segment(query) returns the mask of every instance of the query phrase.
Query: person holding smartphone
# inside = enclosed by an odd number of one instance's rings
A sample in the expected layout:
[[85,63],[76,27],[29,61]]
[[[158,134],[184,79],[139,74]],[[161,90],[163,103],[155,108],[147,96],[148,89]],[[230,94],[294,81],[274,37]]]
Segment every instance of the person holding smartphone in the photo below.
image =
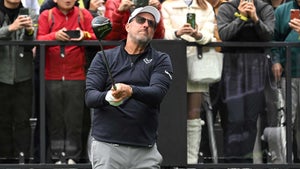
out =
[[[205,44],[214,41],[214,23],[215,17],[213,9],[211,5],[207,2],[203,0],[194,0],[189,9],[183,0],[170,0],[162,2],[162,9],[161,9],[166,31],[165,32],[165,39],[183,39],[192,42],[196,42],[200,44]],[[203,100],[202,95],[203,92],[208,92],[209,83],[193,82],[188,78],[187,83],[187,98],[188,104],[187,113],[187,164],[194,164],[198,163],[199,150],[201,138],[201,132],[203,123],[200,117],[201,105]],[[197,47],[193,46],[194,47],[187,47],[187,52],[185,57],[197,57],[199,54],[197,50]]]
[[[84,96],[86,72],[85,69],[85,60],[86,58],[84,46],[71,45],[67,46],[46,46],[45,67],[45,85],[46,101],[47,127],[49,134],[50,161],[58,164],[62,163],[61,154],[64,153],[68,164],[73,164],[79,161],[82,149],[82,131],[83,125],[82,121],[84,113]],[[37,36],[37,40],[70,41],[95,40],[96,37],[92,29],[91,22],[93,18],[90,12],[86,9],[80,8],[75,5],[78,0],[53,0],[56,4],[54,7],[44,11],[40,14],[38,22],[39,24]],[[79,34],[75,37],[70,36],[75,29]]]
[[[221,47],[224,54],[223,65],[223,75],[221,80],[222,88],[223,102],[227,109],[228,115],[225,120],[224,141],[224,152],[225,162],[232,163],[253,163],[253,150],[257,133],[257,122],[259,114],[264,111],[265,107],[264,100],[264,90],[265,84],[268,80],[267,74],[268,68],[268,60],[267,56],[269,49],[265,48],[237,47]],[[223,4],[219,8],[217,16],[217,25],[219,34],[222,41],[237,42],[266,42],[271,41],[274,31],[275,20],[274,13],[272,6],[265,2],[258,0],[254,0],[250,2],[243,0],[232,0]]]
[[[105,40],[121,40],[126,38],[127,36],[127,32],[125,28],[125,26],[132,10],[136,9],[135,2],[140,1],[146,1],[144,0],[106,0],[105,7],[106,8],[104,16],[108,18],[112,23],[113,27],[111,32],[105,37]],[[156,39],[163,39],[165,30],[164,25],[162,19],[158,24],[153,38]],[[159,10],[161,9],[161,4],[159,0],[146,0],[148,3],[148,5],[152,6]],[[145,2],[144,2],[141,4],[145,4]]]
[[[300,31],[300,21],[299,10],[300,2],[295,0],[287,2],[277,7],[275,11],[275,16],[276,20],[275,25],[275,33],[273,38],[275,41],[296,42],[300,42],[300,37],[299,39]],[[300,47],[293,47],[289,50],[291,51],[290,55],[292,61],[290,71],[291,69],[291,85],[292,115],[292,129],[294,137],[296,141],[292,143],[298,148],[294,150],[294,160],[295,162],[300,160],[300,124],[299,97],[300,87],[299,89],[300,81]],[[281,82],[282,90],[285,99],[286,83],[285,74],[286,66],[286,48],[282,47],[283,48],[273,48],[272,53],[273,63],[272,70],[276,80]]]
[[[33,86],[32,81],[32,69],[33,55],[32,50],[33,46],[11,45],[1,45],[0,48],[1,53],[0,62],[0,101],[1,105],[0,118],[0,159],[5,159],[10,160],[18,158],[20,153],[23,152],[26,160],[30,157],[30,146],[31,130],[29,120],[32,114],[32,106],[33,94],[32,90]],[[26,16],[19,13],[23,7],[21,0],[0,0],[0,26],[0,40],[11,41],[15,40],[18,41],[24,41],[22,40],[30,41],[35,39],[35,32],[33,24],[37,19],[37,15],[35,15],[34,11],[27,11]]]

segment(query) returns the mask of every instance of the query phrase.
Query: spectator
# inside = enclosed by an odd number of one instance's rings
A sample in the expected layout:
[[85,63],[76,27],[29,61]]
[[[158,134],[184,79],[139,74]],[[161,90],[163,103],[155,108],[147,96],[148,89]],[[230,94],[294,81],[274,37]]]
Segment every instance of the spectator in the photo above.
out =
[[[89,9],[92,13],[93,14],[97,12],[97,8],[100,7],[100,9],[99,10],[103,9],[101,5],[105,3],[105,0],[77,0],[76,5],[77,6],[83,8]],[[42,6],[40,13],[44,10],[47,9],[49,9],[55,6],[55,4],[53,0],[36,0],[40,6]],[[101,12],[101,11],[98,12],[102,13]]]
[[[57,164],[62,163],[59,159],[62,152],[65,152],[68,164],[73,164],[78,160],[82,147],[81,143],[82,125],[82,119],[84,111],[85,68],[85,48],[81,46],[50,46],[46,48],[45,68],[46,92],[46,102],[47,122],[50,141],[51,159],[56,161]],[[37,39],[42,40],[75,41],[96,39],[91,26],[91,22],[93,18],[89,11],[85,9],[79,9],[76,5],[75,7],[76,0],[67,1],[65,0],[53,0],[57,5],[49,10],[46,10],[41,13],[39,19],[39,25]],[[66,32],[64,32],[70,30],[79,30],[81,36],[74,38],[70,38]]]
[[[134,5],[133,1],[127,0],[107,0],[105,4],[105,17],[107,17],[111,21],[113,26],[112,30],[105,39],[108,40],[121,40],[126,38],[127,36],[127,32],[125,26],[132,10],[134,9]],[[164,37],[164,32],[165,30],[164,25],[162,19],[158,24],[153,38],[156,39],[163,39]],[[161,8],[161,3],[157,0],[149,0],[149,5],[156,7],[159,11]]]
[[[161,11],[163,16],[163,21],[165,25],[165,39],[184,39],[188,41],[195,41],[200,44],[205,44],[209,42],[213,41],[214,23],[214,12],[212,7],[207,1],[201,0],[194,1],[189,10],[183,0],[171,0],[163,2]],[[187,129],[187,160],[188,164],[193,164],[198,163],[198,155],[201,138],[201,128],[200,109],[202,102],[202,92],[208,92],[208,84],[203,83],[199,82],[192,82],[188,80],[187,83],[187,98],[188,102]],[[194,13],[196,14],[196,26],[194,30],[187,21],[187,12]],[[187,47],[187,57],[191,57],[198,54],[197,47]]]
[[[217,82],[209,85],[209,92],[212,106],[213,120],[215,124],[215,127],[217,123],[221,123],[222,131],[226,130],[225,124],[222,122],[226,121],[223,119],[226,118],[226,108],[222,102],[221,89],[221,85],[223,85],[219,82]],[[211,157],[212,153],[209,145],[209,141],[208,128],[206,120],[206,112],[202,112],[200,117],[205,121],[205,123],[202,127],[200,150],[203,156],[203,160],[207,160],[207,161],[211,162],[211,158],[204,158],[207,157]],[[215,22],[213,23],[217,24],[216,17],[217,13],[218,15],[218,10],[221,4],[222,4],[229,1],[226,0],[207,0],[212,6],[214,11],[215,17]],[[222,42],[219,36],[217,26],[215,26],[214,32],[214,36],[218,42]],[[215,50],[219,52],[221,52],[221,47],[216,47]],[[220,157],[219,161],[223,160]],[[214,129],[217,130],[217,128]],[[220,152],[222,151],[217,151]]]
[[[162,161],[162,157],[158,151],[156,143],[158,126],[159,107],[170,86],[173,72],[170,57],[166,54],[158,51],[151,47],[150,42],[153,37],[156,27],[160,20],[160,14],[158,10],[151,6],[138,8],[131,14],[125,27],[128,33],[127,37],[120,46],[104,51],[107,56],[107,64],[103,58],[103,53],[98,52],[93,61],[88,71],[86,83],[86,103],[89,107],[94,109],[92,132],[93,139],[91,156],[93,169],[98,169],[141,168],[159,168]],[[108,75],[106,64],[111,70],[112,76],[116,83],[116,90],[112,86],[112,82]]]
[[[275,19],[276,17],[274,39],[275,41],[296,42],[300,42],[299,37],[300,29],[299,18],[290,18],[290,11],[293,9],[299,9],[300,2],[296,1],[289,1],[279,6],[275,11]],[[299,82],[300,73],[299,64],[300,62],[299,57],[300,51],[299,47],[293,47],[289,50],[291,51],[290,55],[292,61],[290,71],[291,69],[291,84],[292,118],[292,124],[293,132],[295,139],[294,147],[298,147],[294,152],[294,161],[299,162],[300,158],[300,140],[299,133],[300,135],[299,118]],[[285,70],[287,70],[285,66],[286,62],[286,51],[284,47],[280,48],[272,48],[273,63],[272,70],[276,80],[278,81],[281,80],[281,84],[283,91],[283,93],[285,99],[286,87],[286,79],[284,78],[285,74]]]
[[[80,4],[83,4],[85,8],[89,10],[93,17],[101,15],[104,15],[104,9],[105,11],[104,3],[106,3],[102,0],[78,0],[75,4],[75,5],[80,7]],[[85,107],[85,111],[83,119],[83,131],[82,141],[83,149],[86,149],[87,141],[87,137],[89,136],[90,126],[90,110]],[[85,46],[86,64],[85,63],[86,71],[96,53],[100,50],[99,47],[95,46]],[[39,98],[39,80],[38,76],[39,70],[39,56],[38,56],[35,63],[36,73],[36,85],[37,89],[36,94],[36,98]],[[40,12],[42,13],[45,9],[50,9],[56,6],[56,3],[52,0],[45,0],[45,2],[41,5],[41,9]],[[87,152],[83,151],[82,153],[83,159],[86,159]],[[37,137],[36,144],[38,150],[39,148],[39,143],[39,138],[37,134],[38,139]],[[38,132],[39,128],[38,127],[36,132]],[[39,110],[38,106],[36,109]]]
[[[272,144],[271,142],[279,142],[278,144],[282,143],[281,139],[282,138],[278,139],[271,138],[268,133],[275,133],[273,132],[266,132],[269,131],[269,127],[271,127],[275,129],[274,127],[279,127],[280,125],[280,119],[278,114],[280,111],[278,108],[278,90],[280,91],[280,89],[276,90],[278,82],[276,81],[272,72],[272,61],[271,57],[268,57],[268,65],[269,63],[268,69],[269,67],[268,72],[269,78],[267,78],[264,90],[265,100],[266,107],[264,113],[260,113],[260,119],[261,123],[259,123],[258,132],[260,132],[257,139],[260,140],[262,139],[265,142],[257,142],[257,143],[261,143],[262,151],[269,152],[270,157],[268,158],[267,158],[269,163],[283,163],[287,160],[285,160],[285,155],[279,154],[276,153],[282,151],[278,150],[282,147],[275,146],[276,149],[272,149]],[[280,5],[286,2],[290,1],[291,0],[262,0],[268,3],[272,6],[274,10]],[[281,134],[283,133],[278,132],[277,133],[277,134]],[[255,148],[256,147],[260,147],[256,144]],[[269,140],[273,140],[270,142]],[[276,135],[271,135],[274,136]]]
[[[236,163],[240,163],[244,162],[249,163],[253,163],[253,149],[257,132],[257,120],[259,113],[265,109],[263,92],[266,78],[267,54],[267,49],[263,48],[233,47],[227,47],[222,49],[224,56],[222,84],[224,94],[224,103],[227,107],[228,115],[226,123],[227,128],[224,134],[224,155],[227,162]],[[273,35],[275,19],[273,10],[271,5],[259,0],[248,1],[240,0],[232,0],[227,3],[223,3],[219,8],[217,20],[219,34],[222,41],[241,42],[263,42],[270,41]]]
[[[40,6],[40,12],[41,14],[44,10],[49,9],[50,9],[56,6],[56,4],[54,0],[43,0],[42,4]],[[82,0],[76,0],[75,5],[76,6],[83,8],[84,7],[83,4]]]
[[101,15],[99,16],[104,16],[105,8],[105,0],[84,0],[84,7],[89,10],[94,17],[98,16]]
[[[32,73],[33,55],[32,50],[33,46],[11,45],[1,45],[0,48],[1,53],[0,62],[0,98],[1,102],[0,121],[0,157],[10,158],[10,159],[19,157],[19,153],[23,151],[25,158],[29,158],[31,132],[29,120],[32,114],[32,102],[33,98]],[[23,6],[20,0],[15,1],[13,2],[9,0],[0,0],[0,39],[8,41],[10,40],[29,41],[34,40],[35,36],[33,24],[37,19],[34,10],[29,10],[29,16],[19,15],[19,11]]]
[[39,14],[40,4],[39,6],[38,0],[21,0],[23,5],[25,8],[29,8],[33,10],[34,10],[37,15]]
[[269,3],[271,6],[272,4],[272,6],[274,10],[280,5],[286,2],[292,1],[290,0],[262,0],[265,2]]

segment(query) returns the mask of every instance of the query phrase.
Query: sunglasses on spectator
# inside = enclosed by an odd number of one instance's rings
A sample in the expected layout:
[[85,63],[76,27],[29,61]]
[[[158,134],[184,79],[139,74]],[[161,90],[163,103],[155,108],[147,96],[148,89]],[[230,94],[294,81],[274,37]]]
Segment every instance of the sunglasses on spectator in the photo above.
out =
[[147,20],[149,27],[154,28],[156,28],[156,22],[152,20],[150,20],[140,16],[136,16],[135,19],[135,21],[139,24],[144,24]]

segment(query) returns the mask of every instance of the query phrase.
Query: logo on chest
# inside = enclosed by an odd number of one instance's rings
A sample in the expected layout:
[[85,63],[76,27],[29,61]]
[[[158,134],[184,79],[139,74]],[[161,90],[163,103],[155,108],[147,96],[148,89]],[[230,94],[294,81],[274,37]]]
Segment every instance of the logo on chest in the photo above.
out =
[[152,61],[152,59],[144,58],[143,61],[147,64],[151,63]]

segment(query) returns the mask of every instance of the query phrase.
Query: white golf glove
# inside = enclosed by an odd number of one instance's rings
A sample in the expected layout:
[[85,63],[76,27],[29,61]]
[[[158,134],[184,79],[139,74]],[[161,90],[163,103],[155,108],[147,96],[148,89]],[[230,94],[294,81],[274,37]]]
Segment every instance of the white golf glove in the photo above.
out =
[[123,102],[123,100],[118,102],[115,102],[116,98],[115,100],[114,96],[112,96],[112,92],[110,89],[107,93],[106,98],[105,96],[105,100],[109,102],[110,105],[114,106],[118,106],[122,104]]

